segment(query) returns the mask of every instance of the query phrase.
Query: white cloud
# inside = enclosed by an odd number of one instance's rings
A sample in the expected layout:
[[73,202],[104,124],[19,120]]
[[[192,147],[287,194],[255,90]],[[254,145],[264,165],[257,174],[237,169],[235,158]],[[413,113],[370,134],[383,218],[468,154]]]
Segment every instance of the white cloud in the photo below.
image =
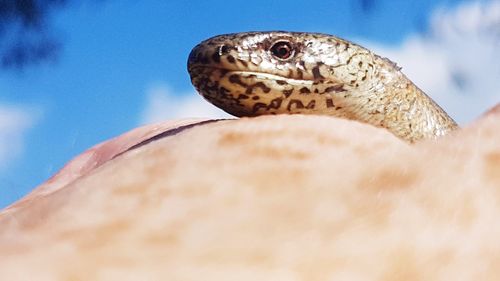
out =
[[195,117],[208,118],[232,118],[232,116],[224,112],[203,99],[200,95],[193,91],[194,92],[183,94],[175,94],[164,82],[150,87],[147,91],[147,98],[146,105],[141,118],[141,123],[152,123],[177,118],[191,118]]
[[386,47],[374,44],[365,44],[377,53],[387,57],[396,62],[403,67],[403,72],[414,82],[434,99],[453,117],[460,123],[467,123],[476,118],[488,109],[500,102],[500,61],[499,57],[500,49],[500,1],[466,2],[452,10],[439,9],[433,14],[427,34],[416,34],[409,37],[398,47]]
[[0,104],[0,171],[6,168],[17,158],[21,156],[24,151],[24,147],[25,137],[28,130],[33,127],[38,116],[39,112],[30,108],[12,105]]

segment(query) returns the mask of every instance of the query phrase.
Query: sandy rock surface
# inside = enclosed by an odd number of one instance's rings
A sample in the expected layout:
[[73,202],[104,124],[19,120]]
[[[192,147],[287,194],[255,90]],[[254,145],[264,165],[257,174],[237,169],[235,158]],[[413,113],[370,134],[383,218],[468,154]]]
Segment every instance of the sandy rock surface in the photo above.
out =
[[182,127],[199,121],[158,125],[165,132],[164,137],[126,152],[122,152],[154,134],[139,130],[142,137],[127,135],[96,147],[73,161],[59,174],[19,202],[0,212],[0,274],[2,280],[499,280],[500,270],[500,105],[469,126],[440,140],[423,142],[410,146],[383,130],[355,122],[322,116],[269,116],[247,119],[206,122],[196,126]]

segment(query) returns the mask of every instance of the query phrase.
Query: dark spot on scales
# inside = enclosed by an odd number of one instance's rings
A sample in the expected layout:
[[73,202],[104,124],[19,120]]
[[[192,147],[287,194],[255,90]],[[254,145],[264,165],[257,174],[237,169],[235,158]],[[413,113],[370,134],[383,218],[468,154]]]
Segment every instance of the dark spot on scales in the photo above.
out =
[[218,83],[217,83],[213,85],[209,85],[207,84],[203,86],[205,90],[209,93],[213,93],[215,94],[223,90],[227,90],[225,88],[219,89],[218,84]]
[[282,98],[275,98],[277,99],[273,99],[270,104],[269,103],[268,109],[278,109],[280,107],[283,100]]
[[248,85],[246,83],[242,82],[240,78],[237,74],[232,74],[234,75],[229,76],[229,82],[231,82],[231,83],[239,85],[243,87],[247,87]]
[[219,95],[222,97],[226,97],[230,96],[230,91],[227,89],[223,87],[220,87],[218,90]]
[[220,56],[218,52],[214,52],[212,56],[212,60],[217,63],[220,63]]
[[221,78],[225,76],[229,71],[225,69],[220,69],[219,72],[220,72],[220,76]]
[[232,64],[234,64],[236,61],[234,57],[230,55],[227,56],[227,61]]
[[311,100],[305,107],[307,109],[314,109],[315,107],[315,100]]
[[246,69],[248,66],[248,62],[243,60],[238,60]]
[[325,91],[326,93],[333,92],[342,92],[346,91],[343,87],[343,86],[341,83],[340,85],[336,85],[332,86],[326,88]]
[[305,109],[303,108],[310,109],[314,109],[315,107],[315,100],[311,100],[305,107],[301,100],[296,99],[292,99],[289,103],[286,110],[291,111],[293,106],[295,105],[294,109]]
[[279,85],[283,85],[287,84],[287,82],[283,80],[276,80],[276,83]]
[[310,89],[306,87],[302,87],[300,90],[300,93],[303,94],[309,94],[311,93]]
[[261,88],[261,90],[265,93],[269,93],[271,90],[272,89],[268,87],[262,82],[258,82],[252,86],[256,88]]
[[316,80],[321,80],[325,78],[321,75],[320,71],[319,66],[315,66],[312,70],[313,76],[315,81]]
[[252,109],[252,113],[256,114],[255,113],[261,108],[263,108],[267,109],[267,105],[264,103],[262,103],[258,102],[260,103],[255,103]]
[[261,88],[262,92],[267,93],[269,93],[271,90],[272,89],[268,87],[262,82],[258,82],[256,83],[248,86],[245,92],[247,95],[251,95],[253,92],[254,88]]
[[293,93],[293,89],[289,89],[291,90],[284,90],[282,91],[286,98],[287,98]]
[[303,74],[302,70],[298,69],[297,70],[297,78],[299,79],[303,79]]
[[279,109],[282,103],[283,99],[284,98],[275,98],[268,105],[264,103],[255,103],[252,109],[252,113],[254,113],[254,114],[260,109],[265,109],[265,111],[269,111],[271,109]]
[[328,108],[335,107],[335,106],[332,99],[326,99],[326,107]]

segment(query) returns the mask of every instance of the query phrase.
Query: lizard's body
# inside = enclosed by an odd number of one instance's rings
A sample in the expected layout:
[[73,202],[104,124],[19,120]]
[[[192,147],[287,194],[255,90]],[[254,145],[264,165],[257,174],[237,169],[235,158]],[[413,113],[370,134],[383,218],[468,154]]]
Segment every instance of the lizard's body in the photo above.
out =
[[192,81],[197,90],[209,101],[227,112],[236,116],[253,116],[265,114],[295,113],[331,115],[359,121],[386,128],[398,137],[410,142],[421,139],[441,136],[456,128],[457,124],[430,98],[409,80],[394,63],[358,45],[330,35],[316,33],[274,32],[253,32],[222,35],[214,37],[202,42],[193,49],[189,57],[188,66]]

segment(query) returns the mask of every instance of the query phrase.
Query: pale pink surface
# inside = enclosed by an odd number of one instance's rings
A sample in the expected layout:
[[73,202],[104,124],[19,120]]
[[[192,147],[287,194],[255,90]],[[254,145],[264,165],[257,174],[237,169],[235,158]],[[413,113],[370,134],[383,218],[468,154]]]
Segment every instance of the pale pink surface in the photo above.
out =
[[[270,116],[206,123],[144,145],[105,162],[135,141],[104,155],[98,168],[90,161],[90,168],[78,169],[80,176],[42,196],[34,196],[21,207],[0,213],[0,274],[7,280],[345,280],[497,280],[500,275],[500,223],[500,104],[472,124],[443,138],[409,145],[384,130],[356,122],[322,116]],[[83,160],[77,167],[87,167]]]
[[136,128],[132,130],[114,138],[96,145],[85,151],[67,163],[64,167],[45,182],[36,187],[31,193],[6,208],[2,212],[10,211],[30,202],[40,196],[44,196],[56,191],[84,175],[97,168],[117,155],[140,143],[145,140],[167,131],[176,129],[185,126],[205,121],[208,119],[192,119],[170,120],[161,123],[151,124]]

